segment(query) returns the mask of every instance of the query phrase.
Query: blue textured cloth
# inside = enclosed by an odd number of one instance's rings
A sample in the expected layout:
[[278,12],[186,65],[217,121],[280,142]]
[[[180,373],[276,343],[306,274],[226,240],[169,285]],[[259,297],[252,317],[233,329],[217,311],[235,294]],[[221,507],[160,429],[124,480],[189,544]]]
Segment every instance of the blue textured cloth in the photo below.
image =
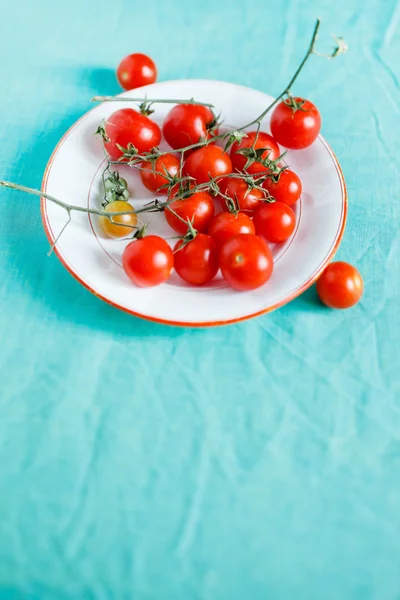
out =
[[304,53],[317,15],[321,17],[320,50],[331,49],[330,33],[343,34],[351,48],[347,56],[331,63],[313,57],[293,91],[314,101],[323,113],[323,133],[341,161],[349,191],[348,226],[337,257],[357,264],[364,277],[366,290],[361,304],[349,311],[330,311],[317,304],[313,290],[277,312],[239,325],[207,330],[180,329],[149,323],[119,312],[92,296],[67,273],[55,256],[48,258],[37,198],[0,190],[0,599],[9,600],[396,600],[400,599],[400,436],[399,339],[400,185],[399,108],[400,4],[394,0],[308,1],[190,0],[115,0],[21,1],[0,0],[2,28],[0,38],[0,177],[39,188],[47,160],[64,131],[89,108],[92,94],[119,92],[113,73],[121,57],[135,50],[151,54],[159,67],[159,80],[194,77],[234,81],[275,95],[281,91]]

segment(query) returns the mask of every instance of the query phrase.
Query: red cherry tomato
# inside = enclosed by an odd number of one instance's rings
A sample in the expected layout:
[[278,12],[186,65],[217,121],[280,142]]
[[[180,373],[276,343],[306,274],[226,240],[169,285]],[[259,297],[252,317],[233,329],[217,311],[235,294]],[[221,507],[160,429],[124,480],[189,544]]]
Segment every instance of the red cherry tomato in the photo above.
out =
[[222,275],[233,288],[242,291],[254,289],[259,287],[268,281],[273,271],[273,259],[271,251],[266,242],[256,235],[246,234],[239,234],[232,237],[226,241],[220,250],[219,258]]
[[143,161],[141,165],[140,175],[142,182],[146,188],[154,193],[163,194],[168,194],[168,179],[159,173],[168,172],[171,177],[175,176],[179,173],[180,165],[179,159],[174,155],[170,153],[162,155],[154,161]]
[[300,198],[302,190],[302,186],[300,178],[293,171],[286,169],[280,173],[279,179],[269,178],[265,179],[262,185],[276,201],[286,203],[289,207]]
[[[234,170],[243,171],[247,161],[247,157],[237,153],[240,150],[251,148],[257,135],[256,131],[252,132],[248,132],[246,137],[244,137],[240,143],[236,142],[233,144],[230,153]],[[264,132],[259,132],[254,148],[256,150],[266,148],[266,150],[262,155],[262,159],[276,160],[280,155],[280,151],[278,145],[271,135]],[[256,161],[247,167],[246,171],[250,174],[260,173],[269,171],[268,167],[264,166],[261,162]]]
[[191,153],[184,163],[184,174],[192,176],[198,184],[208,182],[212,178],[226,175],[232,172],[232,163],[228,154],[221,148],[215,145],[209,145],[198,149]]
[[133,241],[127,245],[123,253],[123,268],[130,279],[137,285],[143,287],[159,285],[168,279],[171,273],[173,266],[173,253],[169,245],[163,238],[154,235],[150,235],[143,238]]
[[298,98],[294,98],[296,104],[304,103],[299,109],[293,109],[288,100],[281,101],[272,112],[270,125],[272,134],[279,144],[290,149],[302,149],[308,147],[314,142],[318,135],[321,127],[321,119],[319,111],[314,104],[309,101]]
[[[262,204],[262,200],[265,196],[262,191],[256,188],[251,188],[246,182],[241,179],[235,178],[225,178],[219,183],[220,191],[225,195],[230,197],[234,202],[234,205],[242,212],[252,214],[255,209]],[[220,195],[219,197],[221,208],[225,211],[229,211],[228,201]]]
[[288,239],[295,229],[296,219],[294,211],[286,204],[278,202],[266,203],[255,211],[253,220],[257,234],[261,236],[269,242],[280,243]]
[[128,90],[154,83],[157,77],[157,70],[154,61],[146,55],[141,53],[135,53],[125,57],[121,62],[117,70],[117,78],[122,88]]
[[226,212],[222,212],[214,216],[209,225],[208,229],[208,233],[213,239],[218,247],[220,247],[231,237],[237,234],[255,234],[255,228],[251,219],[245,214],[240,212],[236,214]]
[[174,262],[175,269],[180,277],[189,283],[196,285],[201,285],[208,282],[214,278],[219,268],[219,259],[217,246],[211,237],[199,232],[193,240],[185,244],[183,240],[179,240],[174,248]]
[[168,206],[186,222],[181,221],[167,206],[164,212],[168,224],[177,232],[183,235],[187,232],[188,227],[186,223],[189,219],[194,227],[198,232],[206,232],[210,221],[214,214],[215,210],[212,197],[206,192],[198,192],[187,198],[175,200]]
[[170,146],[175,149],[182,148],[197,143],[202,139],[209,139],[218,133],[215,116],[211,110],[207,107],[193,104],[180,104],[171,109],[166,117],[163,126],[163,134],[165,139]]
[[338,261],[330,264],[324,271],[317,282],[317,292],[322,302],[330,308],[343,309],[349,308],[356,304],[362,296],[364,287],[361,275],[355,267],[345,262]]
[[159,126],[147,117],[130,108],[126,108],[117,111],[108,118],[105,125],[105,131],[110,141],[104,144],[111,160],[117,160],[124,154],[118,147],[118,145],[126,149],[129,143],[133,144],[139,153],[149,152],[153,148],[159,145],[161,138],[161,134]]

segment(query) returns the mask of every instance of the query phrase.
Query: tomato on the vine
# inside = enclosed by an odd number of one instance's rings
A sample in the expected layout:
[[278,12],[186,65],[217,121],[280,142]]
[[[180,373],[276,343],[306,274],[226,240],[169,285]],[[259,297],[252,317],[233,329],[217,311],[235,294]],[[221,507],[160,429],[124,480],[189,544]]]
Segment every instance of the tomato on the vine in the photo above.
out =
[[147,55],[140,53],[135,53],[125,57],[118,66],[117,73],[117,78],[123,89],[128,90],[154,83],[157,77],[157,69],[153,60]]
[[273,259],[271,251],[266,242],[256,235],[248,234],[238,234],[227,240],[221,248],[219,257],[221,272],[226,281],[235,289],[241,291],[249,290],[257,288],[267,282],[273,271]]
[[355,267],[345,262],[338,261],[330,264],[324,271],[317,282],[317,292],[322,302],[330,308],[341,309],[349,308],[355,305],[360,299],[363,293],[364,286],[361,275]]
[[149,235],[133,241],[127,245],[123,253],[122,260],[124,269],[129,278],[137,285],[143,287],[159,285],[168,279],[171,273],[174,263],[173,252],[165,239],[155,235]]
[[[132,212],[129,214],[117,215],[112,218],[112,222],[107,216],[99,216],[99,222],[100,226],[103,231],[108,237],[116,239],[125,237],[133,233],[134,229],[133,229],[137,224],[138,219],[136,213]],[[133,205],[125,201],[117,201],[109,202],[105,207],[104,211],[107,213],[113,213],[134,211]]]
[[318,135],[321,127],[321,116],[316,106],[309,101],[297,97],[291,100],[289,99],[281,101],[272,112],[270,124],[272,134],[279,144],[290,149],[302,149],[308,147],[314,142]]
[[202,285],[212,280],[215,276],[219,268],[219,260],[217,247],[213,239],[208,235],[199,232],[192,241],[187,242],[183,240],[179,240],[174,248],[174,263],[175,269],[179,276],[187,282],[196,285]]
[[302,191],[302,186],[301,181],[297,174],[289,169],[283,169],[278,176],[272,175],[266,178],[262,185],[275,200],[279,202],[282,202],[290,206],[296,202],[300,198]]
[[[256,154],[251,151],[254,142],[254,151],[260,150],[264,148],[266,149],[261,155],[261,159],[268,159],[273,161],[279,158],[280,154],[279,146],[278,145],[272,136],[264,132],[259,132],[253,131],[247,133],[247,136],[242,139],[241,142],[235,142],[232,146],[230,153],[233,167],[239,171],[243,171],[249,157],[237,152],[244,150],[254,159]],[[254,160],[245,170],[250,174],[268,172],[270,169],[257,160]]]
[[208,233],[213,239],[218,247],[220,247],[231,237],[237,234],[255,234],[255,228],[253,223],[249,216],[240,212],[236,214],[227,212],[223,212],[214,216],[209,225],[208,229]]
[[[250,214],[259,206],[260,206],[265,195],[262,191],[247,184],[243,179],[235,178],[223,178],[219,184],[220,190],[222,193],[232,199],[232,206],[241,211]],[[230,202],[225,197],[219,196],[221,207],[224,211],[230,211]]]
[[295,213],[288,205],[281,202],[273,202],[269,203],[265,203],[255,211],[253,220],[257,235],[261,236],[269,242],[280,243],[288,239],[295,229],[296,221]]
[[111,160],[115,161],[119,159],[123,156],[123,151],[118,147],[127,148],[129,144],[133,144],[139,153],[148,152],[159,145],[161,138],[161,132],[159,126],[146,116],[130,108],[126,108],[114,112],[107,120],[105,124],[105,134],[108,139],[104,144],[106,150]]
[[155,161],[143,161],[141,165],[140,175],[142,182],[146,188],[154,193],[163,194],[167,194],[169,181],[166,176],[160,173],[167,173],[172,177],[176,176],[179,172],[180,166],[180,161],[173,153],[166,153],[157,158]]
[[199,148],[191,153],[186,160],[184,164],[184,173],[194,178],[198,184],[208,182],[211,178],[222,177],[232,172],[232,163],[228,154],[221,148],[213,144]]
[[165,139],[170,146],[175,149],[181,148],[195,144],[203,139],[207,140],[218,134],[218,130],[214,113],[208,107],[194,104],[179,104],[172,108],[166,117],[163,126],[163,134]]
[[215,209],[212,197],[206,192],[197,192],[187,198],[174,200],[165,208],[164,213],[169,225],[177,232],[183,235],[187,232],[188,228],[187,222],[191,221],[193,228],[200,232],[206,232],[210,221],[214,215]]

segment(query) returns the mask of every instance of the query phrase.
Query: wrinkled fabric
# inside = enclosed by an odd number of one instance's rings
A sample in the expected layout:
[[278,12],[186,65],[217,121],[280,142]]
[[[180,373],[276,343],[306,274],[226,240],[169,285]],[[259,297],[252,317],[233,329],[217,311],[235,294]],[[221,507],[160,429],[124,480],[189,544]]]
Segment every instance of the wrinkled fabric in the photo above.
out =
[[279,95],[302,57],[317,15],[322,19],[318,50],[331,51],[331,32],[345,37],[351,50],[346,56],[330,62],[313,56],[293,91],[310,98],[321,109],[324,134],[342,165],[349,192],[348,226],[337,257],[357,264],[365,279],[365,297],[350,311],[331,311],[319,305],[313,289],[277,312],[234,326],[204,330],[179,329],[145,322],[111,308],[81,287],[48,251],[36,198],[0,189],[0,600],[398,600],[400,596],[400,394],[399,371],[400,148],[399,144],[400,6],[396,0],[281,1],[206,0],[202,2],[113,0],[14,2],[0,0],[2,23],[0,42],[0,177],[39,188],[47,160],[64,131],[89,108],[92,95],[118,93],[114,70],[122,56],[134,51],[149,53],[159,66],[159,79],[208,78],[235,82]]

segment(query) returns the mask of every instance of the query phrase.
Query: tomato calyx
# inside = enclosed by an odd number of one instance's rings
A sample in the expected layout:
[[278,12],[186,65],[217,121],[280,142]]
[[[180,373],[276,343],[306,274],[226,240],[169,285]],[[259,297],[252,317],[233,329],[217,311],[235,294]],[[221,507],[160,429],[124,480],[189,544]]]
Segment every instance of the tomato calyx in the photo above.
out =
[[148,223],[144,223],[140,228],[136,230],[133,236],[133,239],[141,239],[146,236],[148,225]]
[[217,117],[217,114],[216,116],[212,110],[213,116],[214,117],[210,122],[206,123],[205,128],[206,126],[206,131],[210,133],[213,137],[215,135],[215,131],[218,130],[219,126],[222,124],[221,115],[220,113]]
[[104,198],[102,204],[103,207],[106,207],[109,203],[117,201],[127,201],[129,198],[129,193],[126,180],[120,177],[119,171],[110,172],[107,167],[106,171],[109,171],[109,175],[105,178],[103,173],[104,194]]
[[236,130],[228,133],[225,136],[227,139],[224,149],[226,153],[231,147],[236,142],[239,146],[242,141],[244,137],[248,137],[247,133],[243,131]]
[[146,100],[143,101],[143,102],[138,105],[140,114],[147,116],[147,117],[155,112],[155,110],[151,109],[153,103]]
[[177,252],[183,248],[188,244],[195,239],[198,234],[198,232],[193,226],[193,222],[189,220],[187,221],[188,229],[184,236],[179,236],[179,238],[177,238],[182,240],[182,242],[179,246],[179,247],[174,250],[174,253]]
[[111,141],[109,137],[106,132],[105,125],[105,121],[103,120],[98,127],[94,135],[99,135],[102,139],[104,143],[108,143]]
[[283,99],[283,103],[292,109],[294,113],[297,111],[308,112],[307,110],[303,108],[304,105],[306,101],[303,99],[297,99],[297,100],[292,96],[290,92],[287,92],[287,98]]

